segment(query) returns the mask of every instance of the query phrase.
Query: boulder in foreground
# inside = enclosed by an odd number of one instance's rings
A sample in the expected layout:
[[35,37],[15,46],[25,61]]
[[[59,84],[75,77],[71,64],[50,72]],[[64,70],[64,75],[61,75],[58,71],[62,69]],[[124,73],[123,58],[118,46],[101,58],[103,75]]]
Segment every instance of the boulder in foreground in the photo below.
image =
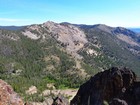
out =
[[72,100],[70,104],[71,105],[106,105],[104,104],[113,105],[140,105],[140,81],[139,83],[136,79],[136,76],[134,72],[126,68],[120,68],[114,67],[112,68],[103,72],[101,72],[92,77],[91,78],[91,79],[82,85],[80,87],[76,95]]

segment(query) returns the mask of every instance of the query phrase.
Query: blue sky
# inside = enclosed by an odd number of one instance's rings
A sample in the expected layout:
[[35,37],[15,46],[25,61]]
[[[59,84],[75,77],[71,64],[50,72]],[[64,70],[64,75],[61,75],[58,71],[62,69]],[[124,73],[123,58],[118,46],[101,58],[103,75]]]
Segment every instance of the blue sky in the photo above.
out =
[[104,24],[112,26],[135,27],[140,27],[140,0],[0,0],[0,25],[19,25],[17,26],[23,25],[36,24],[40,24],[47,21],[62,22],[67,22],[79,24]]

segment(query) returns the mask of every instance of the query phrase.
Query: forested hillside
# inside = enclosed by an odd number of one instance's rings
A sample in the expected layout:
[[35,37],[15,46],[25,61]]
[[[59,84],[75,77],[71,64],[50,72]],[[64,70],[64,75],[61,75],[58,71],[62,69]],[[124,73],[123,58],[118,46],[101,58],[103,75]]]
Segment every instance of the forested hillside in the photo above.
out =
[[[30,98],[32,97],[25,92],[32,86],[36,86],[38,90],[37,96],[31,96],[34,97],[39,97],[42,99],[39,94],[46,89],[47,89],[46,84],[52,83],[57,89],[70,88],[78,88],[79,86],[93,75],[97,73],[113,66],[122,67],[128,67],[134,70],[139,77],[140,75],[140,47],[139,38],[136,33],[132,32],[129,30],[122,28],[113,28],[108,26],[102,25],[95,25],[91,26],[85,25],[75,25],[68,23],[62,23],[60,24],[52,22],[46,22],[46,23],[27,26],[21,29],[15,31],[13,30],[7,30],[1,29],[0,32],[0,78],[6,81],[11,84],[15,91],[19,93],[26,99],[34,99],[35,100],[39,98]],[[130,39],[125,41],[124,38]]]

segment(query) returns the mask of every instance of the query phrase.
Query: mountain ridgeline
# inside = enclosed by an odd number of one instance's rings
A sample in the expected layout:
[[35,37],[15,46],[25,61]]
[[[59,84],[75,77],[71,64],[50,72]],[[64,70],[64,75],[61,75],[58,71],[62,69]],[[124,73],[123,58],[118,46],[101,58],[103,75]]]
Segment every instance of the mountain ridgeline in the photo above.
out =
[[139,77],[140,75],[140,36],[139,34],[124,28],[120,27],[111,27],[104,25],[100,24],[96,25],[79,25],[67,23],[56,23],[48,21],[48,22],[41,24],[36,24],[28,26],[20,27],[8,30],[8,28],[0,29],[0,78],[6,81],[12,85],[15,91],[19,93],[23,96],[25,96],[25,92],[29,87],[33,85],[37,87],[40,93],[41,92],[46,89],[46,83],[53,83],[56,88],[66,88],[64,87],[73,88],[77,88],[91,76],[97,73],[113,66],[127,67],[133,70]]

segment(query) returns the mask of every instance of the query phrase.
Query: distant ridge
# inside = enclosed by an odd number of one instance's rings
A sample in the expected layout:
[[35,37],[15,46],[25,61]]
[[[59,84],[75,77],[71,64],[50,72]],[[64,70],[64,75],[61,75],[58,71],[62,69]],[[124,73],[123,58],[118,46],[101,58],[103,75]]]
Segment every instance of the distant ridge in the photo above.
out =
[[26,27],[24,26],[0,26],[0,29],[9,30],[16,30],[14,31],[19,30],[20,30]]

